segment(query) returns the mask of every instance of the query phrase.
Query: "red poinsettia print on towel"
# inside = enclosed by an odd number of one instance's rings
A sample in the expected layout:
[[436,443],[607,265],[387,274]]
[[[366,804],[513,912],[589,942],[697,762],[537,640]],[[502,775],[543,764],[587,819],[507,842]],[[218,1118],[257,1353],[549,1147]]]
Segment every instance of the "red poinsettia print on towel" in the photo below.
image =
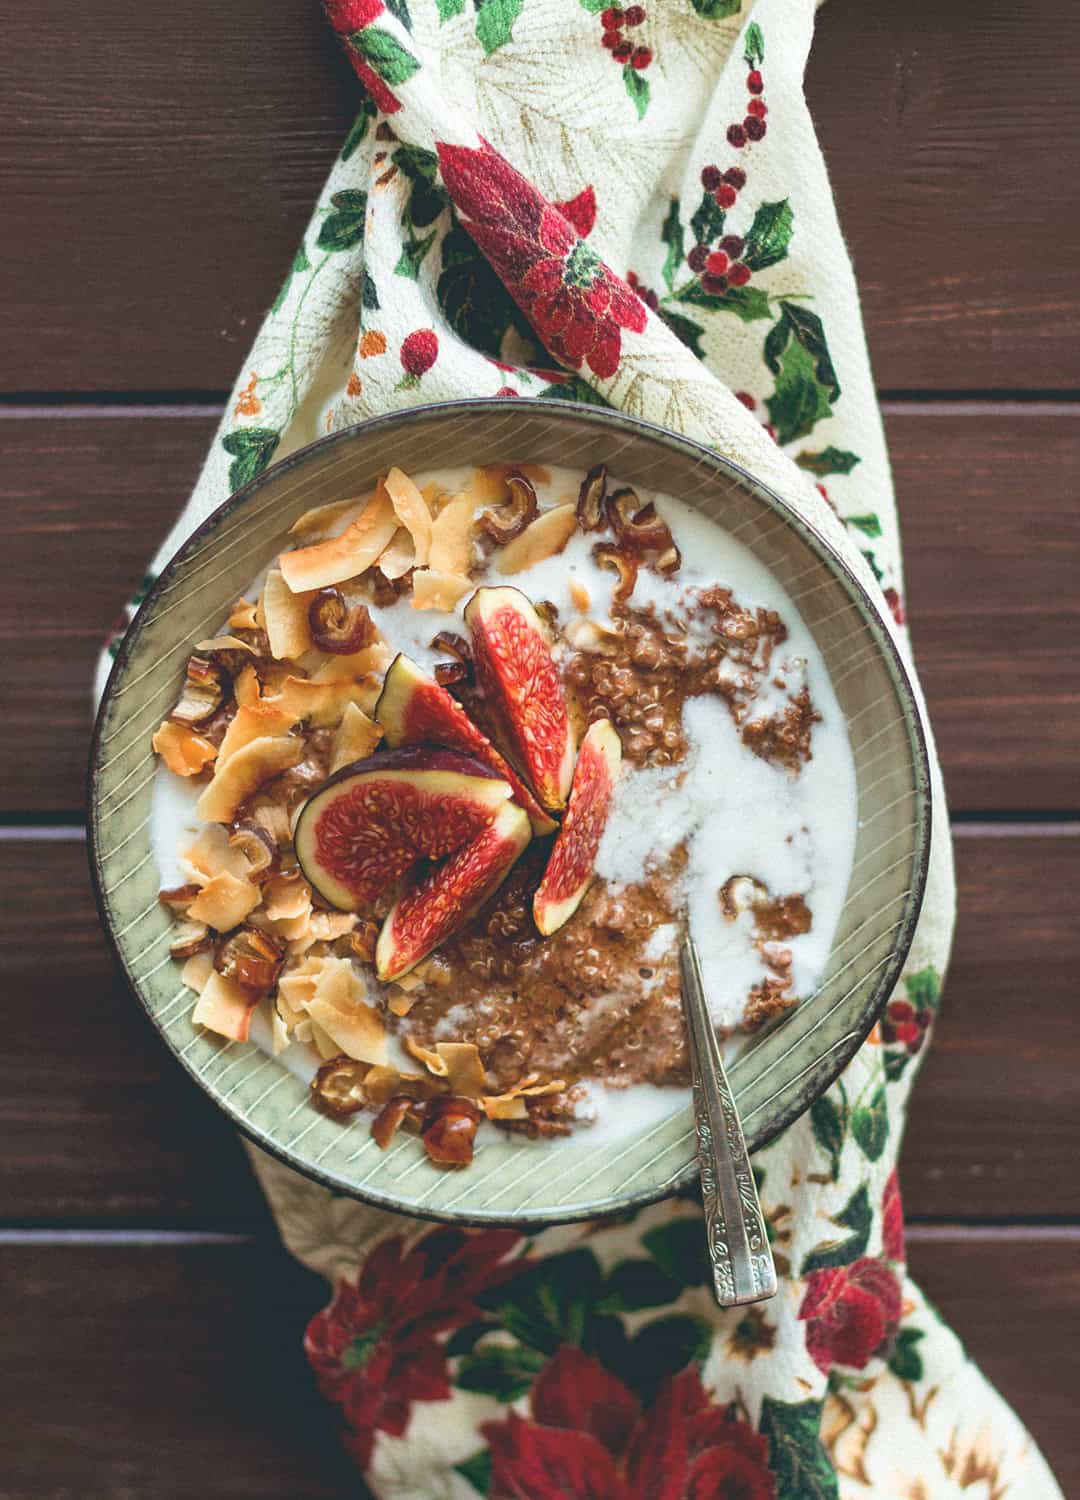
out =
[[596,207],[588,189],[561,208],[549,202],[487,142],[476,148],[437,144],[442,178],[466,226],[551,353],[564,364],[579,370],[584,362],[600,379],[615,374],[621,353],[621,328],[641,333],[647,323],[646,309],[627,284],[611,271],[581,237],[577,229],[592,222]]
[[668,1381],[645,1411],[627,1387],[597,1361],[573,1346],[563,1346],[542,1372],[532,1390],[530,1419],[512,1413],[505,1421],[486,1424],[482,1430],[491,1454],[490,1500],[550,1500],[557,1495],[582,1500],[775,1500],[775,1481],[767,1463],[768,1443],[747,1424],[712,1402],[695,1369],[687,1369]]
[[376,1430],[401,1436],[409,1420],[412,1403],[447,1400],[452,1392],[442,1336],[479,1316],[473,1298],[520,1267],[520,1261],[504,1259],[521,1239],[514,1230],[494,1230],[473,1234],[455,1230],[437,1230],[425,1235],[407,1250],[401,1236],[386,1240],[369,1255],[355,1282],[342,1281],[331,1303],[311,1320],[305,1335],[305,1349],[323,1396],[340,1407],[346,1426],[345,1446],[362,1469],[370,1461]]
[[817,1368],[827,1375],[836,1364],[861,1370],[873,1356],[886,1354],[895,1336],[901,1313],[901,1290],[894,1271],[882,1260],[866,1256],[849,1265],[812,1272],[806,1279],[806,1294],[797,1316],[807,1322],[806,1347]]

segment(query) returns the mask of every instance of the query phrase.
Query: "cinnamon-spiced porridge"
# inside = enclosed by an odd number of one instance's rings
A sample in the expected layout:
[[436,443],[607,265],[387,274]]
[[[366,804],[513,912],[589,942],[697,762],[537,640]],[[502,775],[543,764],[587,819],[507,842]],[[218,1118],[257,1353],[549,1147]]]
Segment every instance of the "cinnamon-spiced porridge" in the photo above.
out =
[[680,1107],[689,1076],[678,986],[678,947],[690,920],[716,1025],[729,1046],[811,994],[823,975],[850,874],[856,827],[855,775],[845,725],[818,648],[779,583],[735,538],[673,497],[629,489],[600,467],[587,474],[508,465],[408,475],[393,468],[370,495],[311,511],[293,526],[292,544],[191,656],[177,706],[152,737],[159,759],[153,830],[165,901],[177,918],[172,952],[195,995],[193,1025],[262,1047],[311,1083],[313,1105],[388,1144],[400,1129],[419,1134],[432,1162],[464,1166],[492,1128],[543,1139],[609,1132]]

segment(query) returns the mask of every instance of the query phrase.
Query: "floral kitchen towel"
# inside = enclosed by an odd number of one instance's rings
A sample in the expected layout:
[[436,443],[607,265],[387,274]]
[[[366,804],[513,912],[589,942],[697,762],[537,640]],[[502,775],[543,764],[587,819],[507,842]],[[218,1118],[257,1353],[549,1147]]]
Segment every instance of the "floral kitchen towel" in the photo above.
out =
[[[390,408],[461,396],[550,397],[612,405],[680,430],[740,462],[824,529],[871,588],[881,587],[902,650],[907,648],[897,518],[855,287],[801,85],[815,17],[812,0],[655,0],[622,8],[581,0],[330,0],[325,6],[361,81],[360,109],[284,283],[244,366],[192,499],[159,554],[154,571],[232,490],[318,435]],[[369,1485],[383,1500],[580,1497],[587,1500],[796,1500],[862,1496],[917,1500],[1051,1500],[1060,1492],[1026,1433],[905,1275],[903,1223],[895,1166],[909,1091],[936,1012],[952,932],[954,887],[940,779],[935,768],[936,830],[926,903],[906,970],[880,1025],[831,1091],[755,1161],[782,1287],[774,1302],[721,1314],[711,1302],[700,1215],[690,1199],[656,1206],[617,1223],[554,1229],[535,1236],[426,1227],[335,1196],[253,1151],[253,1160],[290,1250],[332,1282],[332,1299],[306,1332],[312,1370]]]

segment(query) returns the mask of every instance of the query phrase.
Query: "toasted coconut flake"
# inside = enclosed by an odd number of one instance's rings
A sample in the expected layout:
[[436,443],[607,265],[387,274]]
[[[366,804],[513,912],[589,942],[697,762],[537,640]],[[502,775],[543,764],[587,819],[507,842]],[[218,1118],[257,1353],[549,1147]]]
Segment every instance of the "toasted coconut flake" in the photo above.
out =
[[576,580],[571,580],[569,587],[570,599],[575,608],[583,614],[587,613],[591,604],[590,596],[583,584]]
[[399,527],[377,560],[377,565],[384,578],[392,582],[401,578],[417,565],[414,541],[410,533],[403,527]]
[[234,604],[227,621],[230,630],[246,629],[251,630],[258,628],[256,602],[241,598]]
[[201,992],[192,1017],[193,1022],[229,1039],[239,1041],[247,1041],[256,998],[251,992],[216,972],[211,972]]
[[311,1088],[315,1102],[328,1114],[335,1118],[344,1119],[364,1108],[366,1102],[364,1090],[365,1078],[368,1072],[368,1066],[338,1054],[321,1066],[312,1081]]
[[269,1008],[272,1038],[272,1050],[275,1057],[285,1050],[290,1044],[290,1037],[289,1030],[279,1008],[276,1004],[271,1004]]
[[188,909],[189,920],[206,923],[219,932],[225,932],[240,924],[259,903],[260,890],[248,880],[223,872],[212,877],[203,888]]
[[611,627],[590,619],[576,619],[569,622],[563,633],[565,640],[574,650],[595,654],[611,656],[617,654],[621,647],[622,637],[621,632]]
[[333,942],[351,933],[359,919],[356,913],[316,910],[312,909],[309,930],[314,941]]
[[409,993],[395,985],[391,991],[387,1004],[391,1013],[400,1018],[406,1016],[419,999],[418,995]]
[[297,659],[313,646],[308,617],[311,601],[316,597],[313,591],[293,591],[279,569],[271,569],[268,574],[261,598],[261,610],[271,654],[276,659]]
[[224,635],[208,639],[196,643],[195,650],[199,654],[211,655],[224,652],[242,651],[252,656],[259,655],[253,645],[233,635]]
[[475,507],[474,497],[469,492],[462,492],[451,499],[438,514],[433,523],[431,545],[428,564],[433,571],[464,576],[468,574],[473,560],[472,525]]
[[397,527],[397,517],[385,486],[380,485],[362,512],[337,536],[311,546],[281,554],[279,565],[288,587],[298,593],[334,585],[363,573],[383,551]]
[[190,958],[211,946],[207,925],[202,922],[186,920],[178,924],[174,932],[169,951],[172,958],[177,960]]
[[271,877],[264,886],[265,915],[272,921],[288,920],[308,916],[311,911],[311,888],[297,868]]
[[458,575],[435,572],[429,568],[414,572],[412,603],[413,609],[432,609],[450,613],[463,596],[473,588],[472,582],[467,578]]
[[414,543],[416,564],[422,566],[427,563],[430,555],[432,536],[432,516],[424,497],[410,477],[397,467],[392,467],[386,477],[385,486],[398,520],[410,534]]
[[545,511],[520,534],[495,556],[496,571],[502,575],[509,576],[523,571],[563,550],[577,527],[577,518],[574,504],[565,504]]
[[182,983],[197,993],[201,993],[214,969],[213,968],[213,953],[206,948],[187,960],[184,964],[180,975]]
[[290,528],[290,535],[309,536],[320,534],[327,535],[342,529],[360,514],[370,502],[372,496],[367,496],[335,502],[312,508],[302,514]]
[[475,1043],[437,1042],[436,1052],[445,1064],[445,1076],[452,1094],[479,1100],[485,1091],[484,1071],[478,1048]]
[[425,1048],[410,1036],[405,1036],[404,1041],[405,1050],[424,1065],[429,1071],[438,1077],[443,1078],[447,1077],[447,1064],[438,1051],[434,1051]]
[[259,701],[261,692],[259,676],[254,665],[250,664],[245,666],[234,682],[234,694],[237,704],[242,707],[251,705]]
[[218,770],[196,805],[197,816],[205,821],[227,823],[234,819],[241,805],[265,782],[298,763],[303,755],[304,745],[297,737],[258,737],[234,752]]
[[332,728],[340,722],[349,703],[372,705],[372,685],[368,682],[344,678],[316,681],[289,675],[285,680],[280,693],[267,702],[316,728]]
[[383,674],[394,655],[386,641],[380,637],[362,650],[347,656],[319,655],[317,659],[312,658],[306,668],[312,680],[319,681],[346,677],[357,680]]
[[187,725],[165,720],[152,737],[152,748],[162,759],[169,770],[185,778],[196,775],[217,757],[218,751],[214,745]]
[[340,724],[335,732],[331,748],[329,771],[333,774],[354,761],[363,759],[372,753],[382,738],[383,732],[380,726],[368,717],[354,701],[346,705]]
[[305,1008],[310,1019],[336,1041],[339,1049],[355,1059],[372,1063],[384,1063],[386,1054],[386,1028],[377,1010],[365,1001],[365,987],[350,959],[325,958],[316,982],[315,995],[306,1002]]
[[412,1073],[402,1073],[395,1066],[377,1065],[371,1068],[364,1081],[364,1091],[367,1104],[376,1108],[382,1106],[395,1094],[406,1094],[413,1098],[424,1098],[431,1095],[433,1084],[424,1075]]
[[566,1088],[565,1080],[559,1079],[540,1084],[539,1075],[533,1074],[525,1077],[502,1095],[488,1095],[481,1098],[481,1104],[490,1120],[525,1119],[528,1115],[525,1101],[527,1097],[539,1097],[560,1093]]
[[264,737],[275,738],[286,735],[296,722],[298,716],[281,707],[277,702],[261,699],[257,702],[240,707],[229,724],[219,749],[217,759],[219,772],[236,752],[254,741]]
[[324,1028],[313,1019],[309,1017],[306,1023],[310,1029],[310,1035],[305,1039],[314,1045],[323,1059],[332,1059],[340,1054],[340,1047]]
[[232,846],[226,829],[215,824],[210,824],[202,828],[192,844],[182,852],[182,858],[197,885],[202,886],[215,875],[226,872],[242,879],[247,878],[250,866],[242,851]]

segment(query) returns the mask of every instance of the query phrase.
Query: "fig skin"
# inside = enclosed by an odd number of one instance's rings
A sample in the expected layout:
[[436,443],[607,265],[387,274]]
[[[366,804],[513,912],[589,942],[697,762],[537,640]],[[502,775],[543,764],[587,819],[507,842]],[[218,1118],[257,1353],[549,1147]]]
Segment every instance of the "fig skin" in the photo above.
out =
[[501,777],[511,785],[514,800],[527,811],[535,833],[542,835],[554,832],[557,825],[546,813],[525,783],[447,689],[426,674],[411,658],[399,652],[387,671],[383,688],[374,710],[375,719],[383,731],[387,744],[393,747],[408,746],[417,742],[441,744],[483,763],[490,774]]
[[521,766],[543,807],[551,812],[562,811],[569,791],[574,765],[574,740],[562,687],[543,622],[531,601],[518,589],[505,585],[478,589],[465,608],[464,617],[470,631],[477,680],[497,714],[509,745],[510,758]]
[[544,875],[533,899],[534,920],[540,933],[547,937],[565,924],[577,909],[592,880],[597,853],[610,811],[614,785],[621,767],[621,746],[617,733],[609,720],[601,719],[591,725],[580,747],[566,815],[552,849]]
[[[489,825],[511,794],[511,785],[472,757],[440,748],[413,747],[376,754],[351,764],[328,779],[303,805],[294,829],[294,847],[303,875],[326,901],[340,911],[360,909],[424,857],[439,858],[451,853]],[[405,800],[402,811],[405,826],[395,830],[392,805],[395,788]],[[427,815],[417,821],[416,793],[424,793],[433,800]],[[330,863],[333,852],[347,846],[352,869]],[[336,787],[341,798],[353,801],[329,826],[326,818],[337,809]],[[440,801],[447,811],[441,824],[436,812]],[[367,809],[353,804],[364,802],[364,787],[369,789]],[[381,800],[375,792],[382,781],[387,791]]]
[[422,876],[408,876],[401,893],[384,920],[376,948],[376,973],[386,983],[401,978],[456,932],[494,894],[530,841],[531,830],[527,815],[517,804],[506,802],[488,828]]

